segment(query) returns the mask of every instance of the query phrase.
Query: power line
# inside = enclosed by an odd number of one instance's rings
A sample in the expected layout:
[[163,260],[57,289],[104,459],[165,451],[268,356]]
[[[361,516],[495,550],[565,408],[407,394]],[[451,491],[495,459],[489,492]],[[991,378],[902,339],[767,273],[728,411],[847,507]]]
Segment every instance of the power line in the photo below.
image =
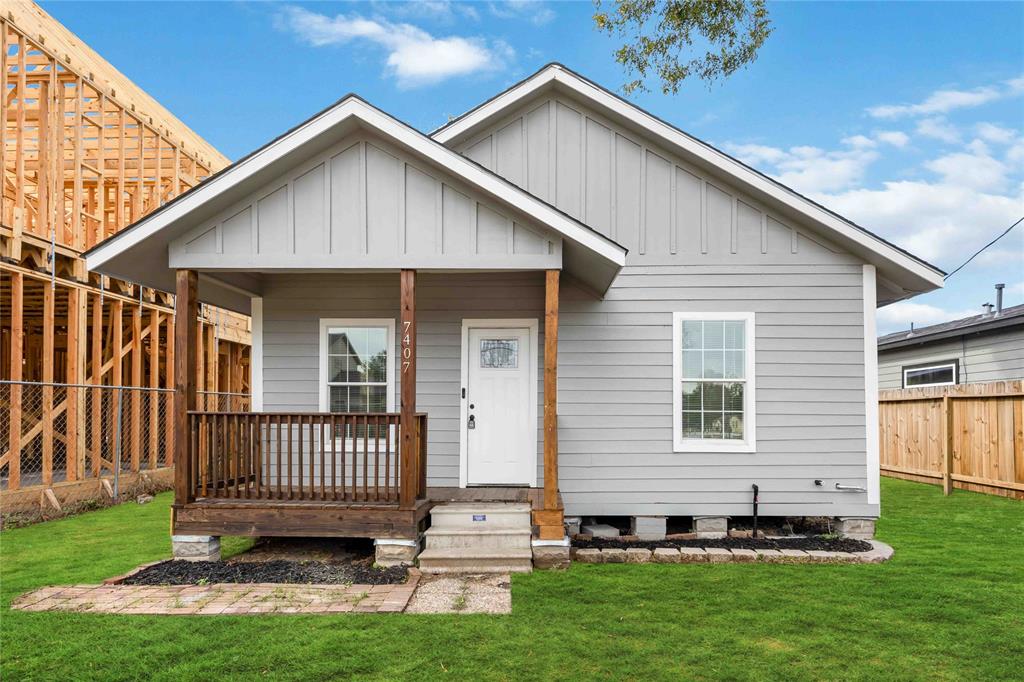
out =
[[1023,216],[1014,223],[1003,232],[968,258],[968,259],[955,269],[944,277],[944,281],[948,280],[955,274],[967,265],[976,257],[988,248],[992,246],[1022,222],[1024,222],[1024,216]]

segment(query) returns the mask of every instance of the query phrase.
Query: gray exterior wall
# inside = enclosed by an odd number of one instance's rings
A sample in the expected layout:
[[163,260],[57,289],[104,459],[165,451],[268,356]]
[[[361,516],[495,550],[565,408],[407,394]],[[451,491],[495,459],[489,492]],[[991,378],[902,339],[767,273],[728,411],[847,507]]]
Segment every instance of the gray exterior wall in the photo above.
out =
[[[462,320],[468,318],[531,318],[543,321],[544,283],[542,272],[494,273],[420,273],[416,281],[418,346],[417,409],[428,414],[428,486],[459,486],[460,377]],[[324,318],[380,318],[399,319],[399,274],[395,272],[364,274],[294,274],[265,276],[263,304],[263,390],[265,411],[319,411],[319,319]],[[538,372],[543,373],[543,324],[540,324],[540,342],[538,346]],[[538,379],[538,415],[542,415],[542,378]],[[396,371],[395,406],[399,403],[401,375]],[[542,452],[542,424],[538,423],[538,452]],[[542,457],[539,457],[538,482],[543,482]]]
[[[467,154],[630,248],[628,264],[603,298],[566,278],[562,288],[559,351],[560,487],[568,514],[749,515],[752,483],[760,485],[763,515],[875,515],[879,510],[864,493],[836,491],[834,485],[868,486],[865,406],[863,264],[804,226],[772,214],[723,178],[710,177],[634,133],[567,99],[531,103],[464,147]],[[560,245],[551,239],[541,262],[516,258],[514,231],[504,257],[528,272],[441,273],[421,264],[417,290],[419,330],[418,408],[429,413],[429,485],[458,485],[461,327],[463,318],[543,318],[543,269]],[[673,452],[672,313],[732,311],[756,314],[757,441],[755,454]],[[263,272],[263,387],[265,411],[317,410],[320,318],[399,318],[398,272],[292,274]],[[452,267],[488,268],[491,260],[473,252],[447,262]],[[365,230],[391,230],[412,214],[407,209]],[[367,216],[392,199],[375,196],[367,199]],[[288,232],[307,224],[294,213],[282,223]],[[407,256],[400,239],[389,239],[397,255]],[[301,268],[327,268],[313,255]],[[437,221],[424,234],[437,234]],[[538,372],[544,360],[538,345]]]
[[1024,323],[1015,328],[939,340],[934,342],[879,352],[879,389],[902,389],[902,368],[954,360],[959,360],[958,384],[1024,379]]
[[484,198],[459,181],[396,149],[382,139],[365,135],[354,135],[257,190],[170,245],[170,267],[255,269],[428,268],[466,267],[512,269],[561,267],[561,237]]
[[[864,493],[835,491],[834,484],[867,486],[865,408],[863,262],[835,248],[805,227],[772,214],[721,178],[710,177],[660,147],[576,102],[559,96],[529,103],[463,145],[459,150],[630,248],[627,264],[603,299],[570,285],[563,288],[559,345],[559,481],[568,514],[750,515],[751,483],[759,484],[764,515],[809,515],[878,514]],[[672,452],[672,313],[677,311],[752,312],[756,313],[757,445],[755,454]]]

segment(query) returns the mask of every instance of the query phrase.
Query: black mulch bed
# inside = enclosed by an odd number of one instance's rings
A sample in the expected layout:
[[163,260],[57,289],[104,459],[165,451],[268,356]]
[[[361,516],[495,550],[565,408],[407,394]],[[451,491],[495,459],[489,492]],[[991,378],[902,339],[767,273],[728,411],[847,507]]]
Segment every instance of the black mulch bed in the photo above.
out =
[[376,568],[363,562],[345,563],[332,563],[316,561],[293,561],[285,560],[218,562],[194,562],[173,560],[160,563],[145,569],[125,580],[123,584],[144,585],[184,585],[226,583],[342,584],[359,584],[382,585],[406,583],[409,570],[403,566]]
[[776,539],[730,537],[718,539],[678,539],[654,541],[626,540],[613,538],[573,539],[571,544],[578,549],[589,548],[603,549],[608,548],[640,548],[653,549],[661,547],[684,548],[764,549],[790,549],[807,551],[812,550],[839,552],[865,552],[872,549],[871,544],[860,540],[830,536],[808,536]]

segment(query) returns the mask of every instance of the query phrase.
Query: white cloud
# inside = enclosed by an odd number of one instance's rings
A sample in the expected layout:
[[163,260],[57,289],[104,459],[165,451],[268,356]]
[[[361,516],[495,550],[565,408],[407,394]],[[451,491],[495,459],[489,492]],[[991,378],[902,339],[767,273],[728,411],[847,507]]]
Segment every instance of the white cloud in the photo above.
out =
[[1015,296],[1020,296],[1024,297],[1024,280],[1014,283],[1008,284],[1006,288],[1006,295]]
[[909,142],[910,138],[906,133],[899,131],[880,131],[875,133],[876,139],[884,143],[901,148],[906,146]]
[[332,17],[293,6],[284,8],[278,16],[278,26],[295,34],[302,40],[315,47],[344,44],[360,40],[378,45],[387,51],[386,63],[388,71],[394,74],[400,87],[412,87],[434,83],[453,77],[500,70],[514,57],[514,50],[504,42],[456,36],[436,38],[420,28],[407,23],[394,23],[378,18],[370,19],[354,14],[339,14]]
[[1006,144],[1012,142],[1016,136],[1016,131],[988,122],[982,122],[975,125],[975,132],[983,139],[990,142],[1000,144]]
[[946,310],[932,305],[908,301],[902,301],[888,305],[877,310],[876,315],[877,326],[880,334],[909,329],[912,322],[916,328],[976,315],[982,312],[980,307],[976,310]]
[[949,143],[956,143],[961,139],[959,131],[951,124],[943,118],[929,118],[919,121],[916,127],[916,134],[935,139]]
[[769,146],[754,144],[726,144],[725,146],[730,153],[741,160],[745,163],[754,167],[765,164],[774,165],[787,157],[786,152],[781,149]]
[[454,2],[450,0],[417,0],[410,2],[396,2],[389,0],[371,0],[371,4],[377,12],[394,17],[411,17],[424,18],[449,23],[459,19],[470,19],[475,21],[480,19],[480,15],[473,3],[465,2]]
[[967,90],[945,89],[936,90],[922,101],[916,104],[882,105],[871,107],[867,111],[870,116],[877,118],[894,118],[910,116],[933,116],[939,114],[944,114],[956,109],[977,107],[994,101],[1019,94],[1024,91],[1024,77],[1009,80],[997,85],[990,85]]
[[925,163],[924,167],[941,176],[943,183],[965,187],[983,191],[998,191],[1004,188],[1007,182],[1007,169],[1005,165],[987,154],[983,144],[981,148],[975,147],[972,153],[960,152],[945,155]]
[[1011,164],[1017,166],[1024,165],[1024,137],[1022,137],[1017,139],[1011,147],[1006,151],[1006,161]]
[[767,165],[775,168],[774,176],[781,182],[805,194],[838,191],[854,185],[861,180],[867,167],[879,156],[871,149],[875,144],[862,135],[842,140],[850,149],[827,151],[811,146],[796,146],[788,150],[762,145],[726,145],[727,150],[748,164],[755,167]]
[[875,140],[863,135],[854,135],[854,136],[843,138],[842,143],[855,148],[872,148],[876,146]]
[[538,26],[549,23],[556,17],[556,13],[543,2],[536,0],[506,0],[502,2],[489,2],[489,9],[492,15],[504,19],[526,19]]
[[[884,183],[881,189],[856,188],[845,192],[815,195],[816,199],[832,209],[933,263],[954,265],[986,243],[995,233],[1009,225],[1019,217],[1024,200],[1024,191],[1014,196],[981,191],[970,186],[945,182],[897,181]],[[1021,244],[1008,236],[975,262],[1006,263],[1020,258]]]

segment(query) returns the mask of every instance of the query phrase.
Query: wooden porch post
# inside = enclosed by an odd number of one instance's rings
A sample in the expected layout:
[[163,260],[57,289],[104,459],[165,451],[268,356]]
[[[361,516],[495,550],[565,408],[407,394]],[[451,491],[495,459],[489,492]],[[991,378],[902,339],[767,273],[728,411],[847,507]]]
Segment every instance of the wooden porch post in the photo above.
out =
[[557,361],[559,306],[559,270],[547,270],[545,281],[545,332],[544,355],[544,496],[544,511],[535,514],[535,524],[539,526],[540,539],[560,539],[564,538],[563,513],[558,497],[558,438],[557,415]]
[[[400,326],[401,352],[399,364],[401,380],[401,393],[400,420],[401,428],[400,457],[400,507],[406,509],[412,508],[415,503],[419,476],[416,463],[417,458],[415,418],[416,410],[416,359],[417,353],[415,307],[415,286],[416,270],[404,269],[400,273],[400,286],[401,308]],[[419,465],[426,467],[425,461]]]
[[193,270],[176,270],[175,326],[174,330],[175,364],[174,428],[175,504],[184,504],[194,499],[191,487],[191,462],[188,453],[190,442],[187,412],[196,408],[196,368],[198,333],[197,272]]

